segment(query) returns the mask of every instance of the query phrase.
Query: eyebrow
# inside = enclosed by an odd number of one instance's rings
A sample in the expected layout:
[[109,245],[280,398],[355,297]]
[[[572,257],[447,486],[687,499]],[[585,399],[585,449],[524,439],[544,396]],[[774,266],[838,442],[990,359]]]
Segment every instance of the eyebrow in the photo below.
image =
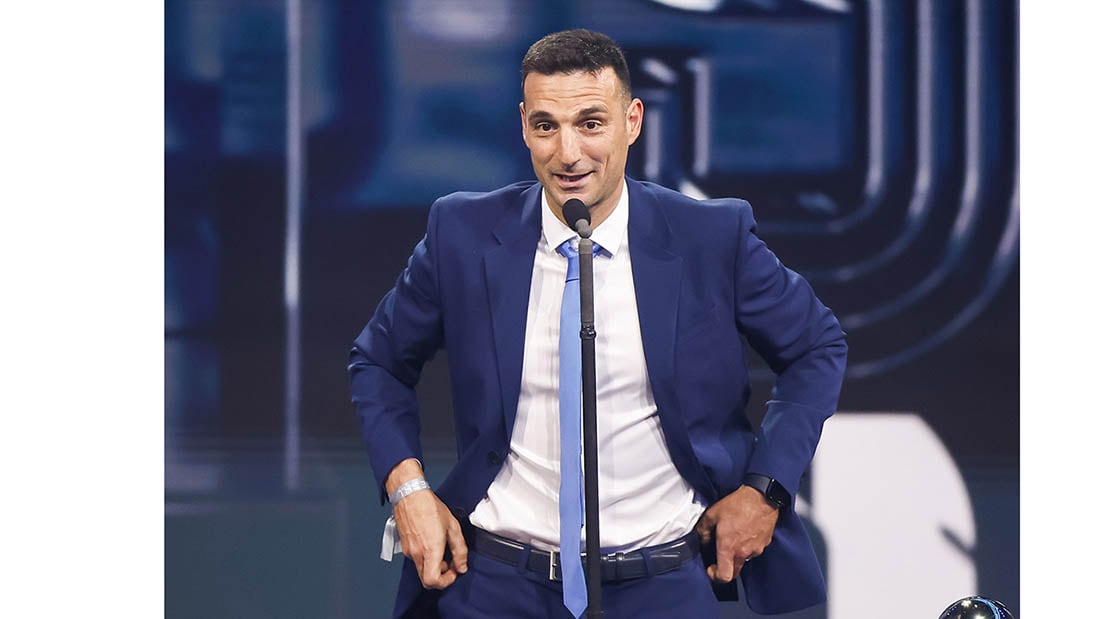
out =
[[591,116],[596,115],[604,115],[610,112],[608,110],[604,105],[597,105],[595,106],[591,106],[580,111],[578,116],[583,117]]
[[553,120],[552,115],[545,111],[534,111],[529,114],[527,119],[529,123],[534,123],[544,121],[549,121]]
[[[610,112],[604,105],[595,105],[583,109],[578,112],[577,116],[581,118],[599,115],[605,115]],[[545,121],[554,121],[553,117],[549,112],[538,110],[530,113],[527,118],[528,123],[535,123]]]

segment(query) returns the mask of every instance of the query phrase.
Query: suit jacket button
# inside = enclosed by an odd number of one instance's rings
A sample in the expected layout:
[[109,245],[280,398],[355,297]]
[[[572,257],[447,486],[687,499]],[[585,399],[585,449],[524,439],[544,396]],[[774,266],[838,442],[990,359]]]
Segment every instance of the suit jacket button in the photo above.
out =
[[501,458],[499,454],[495,451],[490,451],[488,455],[488,460],[489,464],[494,465],[500,464]]

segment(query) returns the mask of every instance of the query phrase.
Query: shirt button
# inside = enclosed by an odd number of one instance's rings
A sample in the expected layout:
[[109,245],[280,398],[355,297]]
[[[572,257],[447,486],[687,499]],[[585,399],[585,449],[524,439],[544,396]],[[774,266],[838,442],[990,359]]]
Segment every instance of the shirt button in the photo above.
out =
[[493,465],[497,465],[501,462],[501,458],[499,454],[495,451],[490,451],[488,455],[488,460],[489,464]]

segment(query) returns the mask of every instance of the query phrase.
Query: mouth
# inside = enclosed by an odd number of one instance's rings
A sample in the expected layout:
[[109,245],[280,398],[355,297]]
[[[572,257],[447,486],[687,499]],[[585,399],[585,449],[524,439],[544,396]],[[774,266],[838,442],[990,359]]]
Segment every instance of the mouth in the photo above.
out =
[[584,179],[588,177],[593,172],[586,172],[588,173],[574,175],[558,174],[553,175],[556,179],[559,185],[565,188],[573,188],[577,187],[583,183]]

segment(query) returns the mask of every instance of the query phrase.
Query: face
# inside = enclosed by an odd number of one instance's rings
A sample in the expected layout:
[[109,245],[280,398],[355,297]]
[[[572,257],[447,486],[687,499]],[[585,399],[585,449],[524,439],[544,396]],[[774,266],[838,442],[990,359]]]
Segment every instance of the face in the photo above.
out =
[[546,191],[550,209],[562,220],[561,205],[573,197],[582,200],[591,210],[593,227],[602,222],[617,204],[622,190],[628,150],[640,134],[644,107],[639,99],[625,102],[620,83],[613,69],[606,67],[596,74],[581,71],[569,74],[528,74],[524,84],[524,101],[519,105],[523,123],[523,138],[530,151],[534,172]]

